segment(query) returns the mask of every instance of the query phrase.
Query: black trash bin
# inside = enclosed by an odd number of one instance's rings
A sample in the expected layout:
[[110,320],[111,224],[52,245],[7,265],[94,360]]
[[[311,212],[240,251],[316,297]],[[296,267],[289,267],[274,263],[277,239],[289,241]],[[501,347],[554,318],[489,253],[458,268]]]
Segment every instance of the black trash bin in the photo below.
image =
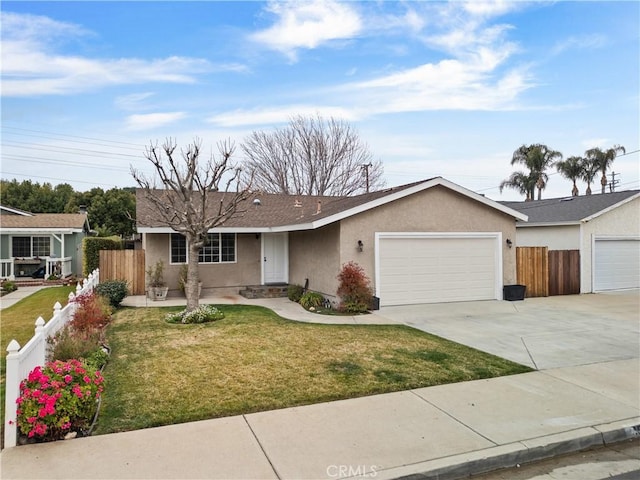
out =
[[526,287],[525,285],[513,284],[515,285],[505,285],[503,288],[503,296],[504,300],[511,301],[515,301],[524,300],[525,295]]

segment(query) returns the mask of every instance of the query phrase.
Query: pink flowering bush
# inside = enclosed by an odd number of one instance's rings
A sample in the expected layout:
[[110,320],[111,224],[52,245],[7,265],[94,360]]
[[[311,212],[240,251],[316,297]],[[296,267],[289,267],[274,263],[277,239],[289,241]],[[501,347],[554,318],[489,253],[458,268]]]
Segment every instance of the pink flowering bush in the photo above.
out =
[[40,441],[49,441],[63,438],[66,434],[73,431],[82,433],[88,429],[97,408],[97,402],[104,388],[101,372],[89,367],[77,360],[73,360],[49,362],[44,368],[36,367],[20,385],[20,396],[17,400],[17,424],[22,434]]

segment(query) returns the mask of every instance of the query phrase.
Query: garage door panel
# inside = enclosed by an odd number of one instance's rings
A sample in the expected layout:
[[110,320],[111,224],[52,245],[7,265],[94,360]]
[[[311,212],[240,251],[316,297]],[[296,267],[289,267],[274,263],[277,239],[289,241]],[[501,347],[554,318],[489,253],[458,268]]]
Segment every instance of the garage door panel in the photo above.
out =
[[596,239],[594,246],[594,291],[620,290],[640,288],[640,240],[633,238],[628,239]]
[[378,260],[379,264],[379,292],[382,305],[392,305],[492,299],[496,298],[496,282],[497,274],[496,249],[497,236],[469,237],[435,237],[427,235],[415,238],[396,236],[386,237],[382,235],[379,240]]

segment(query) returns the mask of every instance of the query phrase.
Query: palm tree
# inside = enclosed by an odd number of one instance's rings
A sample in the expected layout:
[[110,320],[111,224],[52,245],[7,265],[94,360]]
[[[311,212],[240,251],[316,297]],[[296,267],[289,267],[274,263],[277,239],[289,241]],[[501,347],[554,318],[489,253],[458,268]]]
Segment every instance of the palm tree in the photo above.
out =
[[590,185],[594,180],[597,174],[598,170],[598,166],[596,162],[589,158],[583,158],[583,168],[582,172],[581,179],[587,183],[587,188],[585,192],[586,195],[591,195],[592,191]]
[[499,188],[501,194],[505,187],[516,190],[521,194],[525,195],[525,201],[531,201],[533,198],[533,193],[535,186],[535,182],[531,177],[520,171],[517,171],[512,173],[508,179],[502,181]]
[[624,147],[620,145],[615,145],[612,147],[605,151],[597,147],[590,149],[585,152],[585,156],[597,165],[597,169],[602,172],[601,183],[601,193],[605,193],[607,182],[606,170],[610,167],[618,154],[621,153],[623,154],[627,152]]
[[529,176],[533,182],[533,186],[530,195],[533,200],[533,190],[537,187],[538,193],[538,200],[541,200],[541,192],[546,186],[548,179],[546,171],[549,167],[553,166],[556,161],[562,159],[562,154],[542,144],[532,144],[531,146],[523,145],[516,150],[512,156],[511,165],[518,163],[525,165],[530,171]]
[[556,162],[555,166],[559,173],[564,177],[572,181],[573,183],[572,196],[578,196],[579,192],[576,183],[578,179],[582,178],[585,165],[584,164],[584,158],[577,156],[571,156],[565,160]]

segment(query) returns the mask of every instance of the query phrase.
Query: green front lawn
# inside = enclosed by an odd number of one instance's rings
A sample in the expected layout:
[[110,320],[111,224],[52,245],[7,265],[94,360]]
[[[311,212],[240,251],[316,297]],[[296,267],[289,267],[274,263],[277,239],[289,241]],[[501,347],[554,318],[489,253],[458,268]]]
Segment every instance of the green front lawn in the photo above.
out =
[[105,371],[106,387],[96,433],[108,433],[267,410],[490,377],[527,372],[530,368],[404,326],[330,325],[299,323],[285,320],[266,308],[239,305],[219,306],[227,318],[214,323],[195,325],[177,325],[164,322],[165,314],[178,308],[129,308],[118,310],[106,334],[113,352]]

